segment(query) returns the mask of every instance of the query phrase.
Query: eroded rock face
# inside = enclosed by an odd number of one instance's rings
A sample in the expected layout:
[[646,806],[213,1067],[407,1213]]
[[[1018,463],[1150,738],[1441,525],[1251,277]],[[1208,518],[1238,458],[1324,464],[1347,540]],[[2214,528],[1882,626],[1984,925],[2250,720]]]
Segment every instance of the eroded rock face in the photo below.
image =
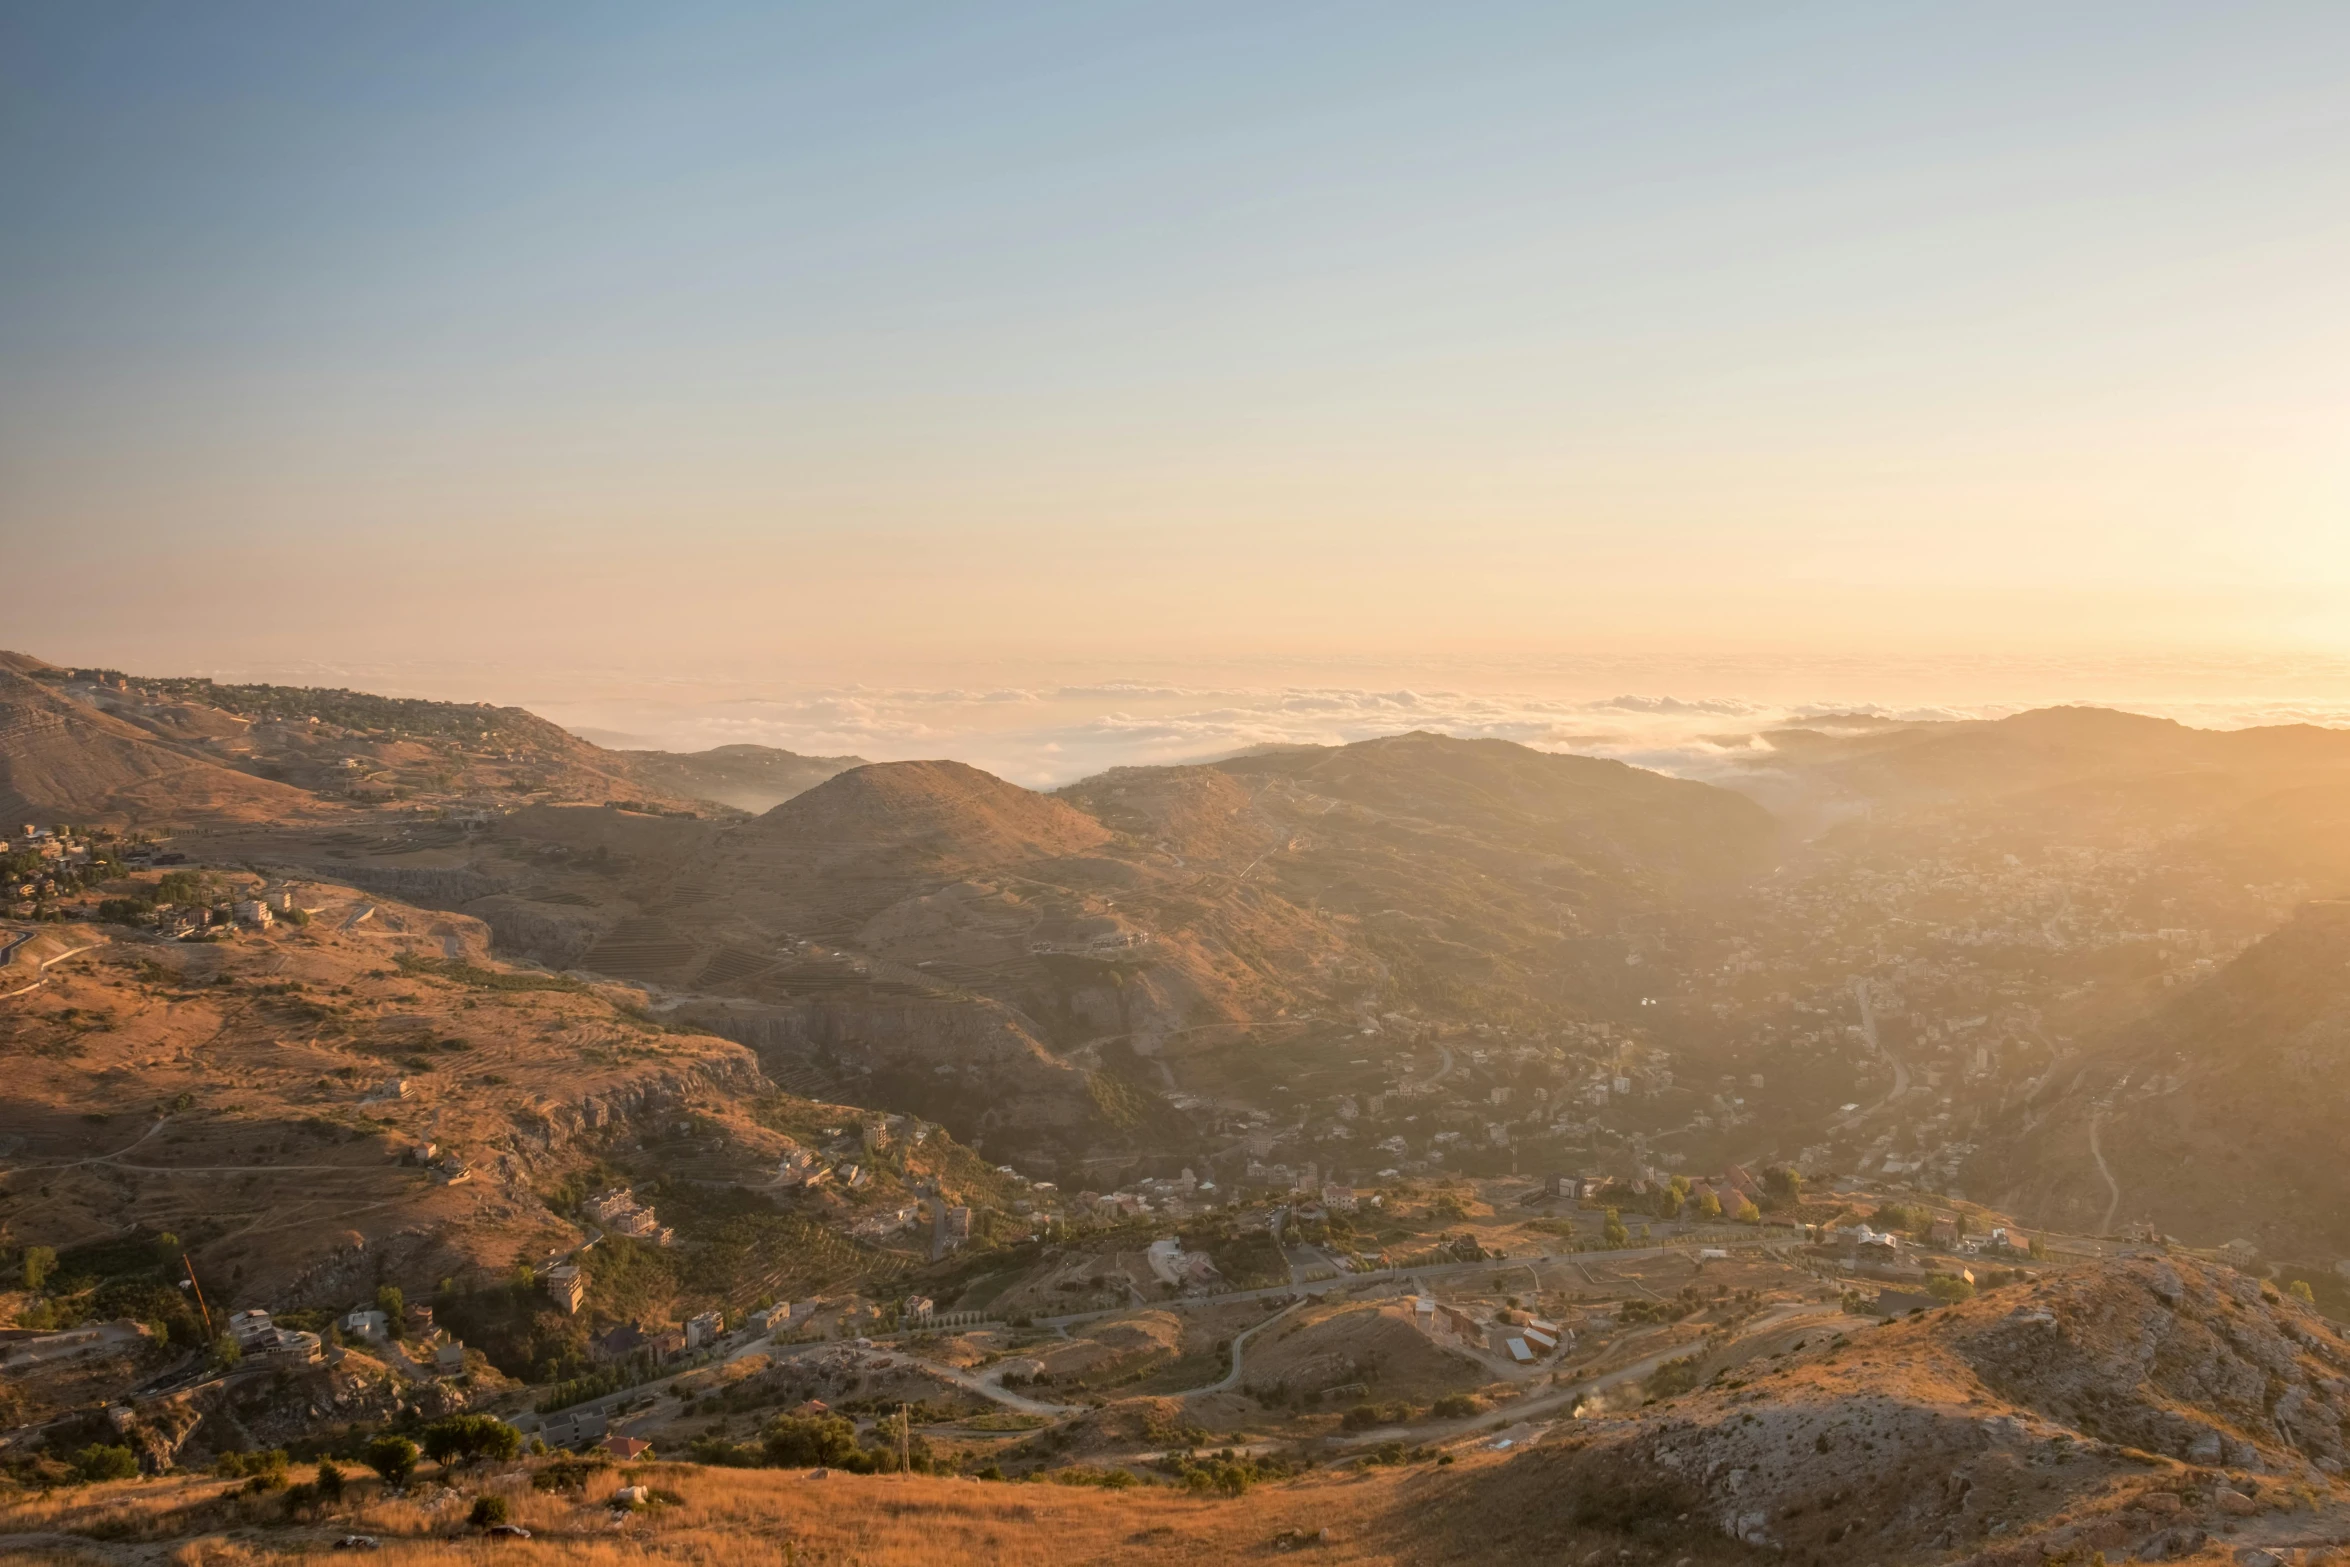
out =
[[2199,1463],[2226,1461],[2249,1468],[2301,1459],[2337,1471],[2343,1459],[2342,1423],[2350,1408],[2342,1396],[2350,1349],[2310,1312],[2265,1299],[2258,1283],[2232,1271],[2141,1260],[2043,1285],[2040,1306],[2055,1317],[2050,1327],[2006,1317],[1957,1339],[1954,1345],[1992,1389],[2096,1438]]
[[2151,1561],[2191,1552],[2225,1519],[2270,1513],[2281,1498],[2340,1469],[2350,1347],[2328,1322],[2229,1269],[2149,1258],[2098,1265],[1879,1328],[1851,1324],[1840,1347],[1792,1360],[1744,1385],[1575,1424],[1562,1436],[1478,1479],[1474,1505],[1483,1513],[1701,1545],[1697,1535],[1776,1558],[1884,1562],[1944,1560],[1968,1551],[1981,1563],[2037,1563],[2049,1554],[2127,1551]]

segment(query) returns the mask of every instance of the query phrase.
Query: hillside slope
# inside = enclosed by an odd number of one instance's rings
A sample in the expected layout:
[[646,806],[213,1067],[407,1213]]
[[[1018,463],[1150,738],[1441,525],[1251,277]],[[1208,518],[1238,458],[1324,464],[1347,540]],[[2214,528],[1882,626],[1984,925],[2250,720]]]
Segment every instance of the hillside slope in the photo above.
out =
[[0,816],[11,822],[71,822],[147,829],[196,820],[302,820],[322,817],[321,803],[303,792],[235,770],[63,696],[48,685],[13,670],[0,670]]
[[612,753],[635,779],[657,794],[706,801],[756,815],[765,811],[841,773],[868,765],[863,758],[852,756],[817,757],[759,745],[733,743],[697,752],[623,751]]
[[[2237,1238],[2289,1251],[2316,1248],[2323,1259],[2350,1254],[2350,1173],[2339,1158],[2344,1118],[2350,1111],[2350,901],[2316,901],[2303,906],[2286,925],[2153,1014],[2091,1044],[2027,1112],[2015,1135],[1985,1154],[1985,1170],[2006,1186],[2003,1202],[2042,1221],[2094,1229],[2110,1206],[2120,1221],[2143,1220],[2196,1245],[2215,1245]],[[2100,1153],[2120,1197],[2096,1165]]]
[[[981,1560],[1020,1567],[1302,1559],[1340,1567],[1635,1563],[1701,1567],[1770,1563],[2024,1567],[2128,1560],[2264,1567],[2331,1562],[2350,1535],[2350,1497],[2338,1477],[2349,1348],[2334,1329],[2240,1275],[2157,1259],[2101,1266],[1878,1329],[1847,1319],[1804,1350],[1632,1411],[1515,1427],[1507,1444],[1484,1433],[1452,1443],[1440,1463],[1400,1450],[1386,1463],[1338,1465],[1339,1450],[1305,1446],[1306,1474],[1223,1494],[1158,1482],[1125,1487],[978,1484],[966,1477],[845,1474],[641,1463],[576,1495],[544,1462],[449,1477],[465,1489],[503,1496],[531,1537],[495,1541],[499,1558],[522,1562],[690,1559],[764,1564],[834,1560],[930,1567]],[[241,1499],[214,1479],[171,1477],[28,1495],[12,1515],[27,1550],[178,1550],[175,1560],[293,1561],[356,1528],[380,1537],[383,1561],[425,1564],[470,1559],[485,1546],[449,1543],[452,1506],[433,1487],[384,1497],[364,1477],[330,1518],[286,1518],[277,1502]],[[629,1515],[621,1538],[597,1495],[619,1480],[657,1485],[665,1504]]]
[[2156,832],[2175,839],[2174,858],[2218,867],[2233,876],[2302,880],[2321,896],[2350,888],[2350,731],[2298,724],[2227,731],[2199,729],[2165,719],[2092,707],[2036,709],[1999,720],[1907,722],[1854,718],[1766,732],[1761,749],[1735,753],[1737,769],[1724,778],[1811,832],[1861,814],[1886,827],[1927,825],[2076,845]]
[[2350,1415],[2350,1345],[2334,1325],[2232,1270],[2152,1258],[2088,1268],[1876,1329],[1852,1328],[1836,1342],[1675,1402],[1577,1423],[1572,1434],[1478,1475],[1429,1507],[1431,1528],[1460,1532],[1485,1519],[1496,1560],[1531,1560],[1576,1526],[1614,1531],[1653,1560],[1715,1540],[1749,1547],[1755,1559],[1889,1563],[1962,1560],[1987,1566],[2058,1560],[2245,1560],[2197,1554],[2225,1531],[2245,1547],[2344,1536],[2343,1420]]

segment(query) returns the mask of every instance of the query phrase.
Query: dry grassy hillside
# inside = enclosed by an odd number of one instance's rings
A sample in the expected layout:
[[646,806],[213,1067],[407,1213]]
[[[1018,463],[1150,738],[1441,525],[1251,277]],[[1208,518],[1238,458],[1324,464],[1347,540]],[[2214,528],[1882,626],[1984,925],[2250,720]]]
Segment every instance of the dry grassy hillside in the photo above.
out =
[[298,822],[320,819],[328,811],[301,791],[245,774],[68,699],[41,682],[12,671],[0,670],[0,814],[10,821],[69,822],[149,829],[210,819]]
[[311,920],[216,942],[170,942],[117,927],[83,927],[84,952],[48,968],[43,986],[0,1003],[0,1051],[11,1088],[0,1100],[0,1221],[8,1243],[70,1250],[130,1231],[181,1235],[223,1298],[296,1302],[365,1293],[379,1275],[413,1282],[575,1245],[582,1232],[542,1198],[611,1145],[687,1114],[708,1125],[744,1173],[763,1176],[774,1136],[744,1114],[768,1087],[741,1045],[654,1026],[633,1009],[641,994],[505,970],[491,961],[481,925],[320,884],[295,885]]

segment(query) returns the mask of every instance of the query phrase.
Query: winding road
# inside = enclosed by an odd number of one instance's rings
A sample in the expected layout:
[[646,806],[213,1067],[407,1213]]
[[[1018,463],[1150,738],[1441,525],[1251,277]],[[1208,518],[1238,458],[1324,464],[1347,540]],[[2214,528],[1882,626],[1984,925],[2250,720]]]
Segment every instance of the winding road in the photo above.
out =
[[1306,1302],[1301,1298],[1282,1310],[1235,1335],[1231,1342],[1232,1364],[1224,1377],[1215,1383],[1174,1395],[1179,1398],[1233,1390],[1239,1385],[1243,1367],[1243,1346],[1250,1337],[1287,1317]]
[[1894,1073],[1894,1082],[1890,1090],[1877,1101],[1848,1115],[1833,1125],[1840,1130],[1854,1126],[1904,1098],[1910,1089],[1910,1073],[1906,1065],[1883,1045],[1865,978],[1856,977],[1851,984],[1861,1017],[1860,1029],[1871,1049],[1891,1067]]
[[2088,1126],[2089,1147],[2098,1170],[2110,1189],[2111,1199],[2099,1230],[2100,1236],[2113,1234],[2114,1221],[2122,1200],[2121,1188],[2102,1153],[2099,1133],[2106,1106],[2101,1103],[2093,1107]]

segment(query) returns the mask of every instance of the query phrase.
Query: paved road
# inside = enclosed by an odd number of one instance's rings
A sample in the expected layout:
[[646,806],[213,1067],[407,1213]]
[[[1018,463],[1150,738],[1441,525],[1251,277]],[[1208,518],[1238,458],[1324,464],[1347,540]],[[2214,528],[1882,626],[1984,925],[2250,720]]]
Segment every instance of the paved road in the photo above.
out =
[[[107,939],[71,948],[54,956],[38,961],[38,977],[26,984],[5,992],[0,992],[0,999],[22,994],[44,986],[47,981],[47,971],[53,966],[71,957],[107,944]],[[20,945],[34,933],[26,933],[15,945]],[[8,954],[13,955],[15,948],[12,944]],[[6,958],[0,958],[0,963],[5,963]]]
[[[1517,1422],[1564,1406],[1570,1408],[1594,1393],[1647,1377],[1669,1360],[1698,1351],[1691,1344],[1675,1344],[1619,1368],[1513,1402],[1500,1412]],[[1488,1411],[1464,1420],[1379,1428],[1339,1438],[1342,1445],[1357,1446],[1402,1438],[1436,1442],[1473,1434],[1490,1423],[1495,1412]],[[1840,1315],[1841,1307],[1833,1303],[1802,1303],[1780,1307],[1749,1324],[1732,1342],[1741,1343],[1787,1326],[1790,1322],[1819,1315]]]
[[2102,1153],[2099,1134],[2101,1122],[2108,1106],[2101,1101],[2093,1110],[2089,1120],[2088,1133],[2090,1150],[2099,1172],[2110,1189],[2111,1199],[2100,1229],[2100,1235],[2109,1235],[2113,1233],[2115,1219],[2122,1200],[2121,1188]]
[[1226,1375],[1217,1382],[1173,1396],[1183,1397],[1209,1393],[1230,1391],[1239,1385],[1243,1366],[1243,1347],[1250,1337],[1286,1317],[1303,1305],[1305,1301],[1301,1300],[1235,1335],[1231,1343],[1232,1363]]
[[[1552,1263],[1624,1263],[1677,1255],[1694,1261],[1694,1243],[1681,1245],[1666,1245],[1591,1252],[1541,1252],[1526,1256],[1344,1273],[1329,1279],[1151,1303],[1169,1309],[1186,1311],[1255,1300],[1330,1293],[1387,1281],[1415,1286],[1461,1275]],[[1078,1325],[1125,1314],[1131,1305],[1035,1319],[1040,1326],[1059,1327]],[[1781,1234],[1731,1240],[1713,1239],[1702,1244],[1721,1246],[1762,1246],[1791,1244],[1794,1237]]]
[[903,1365],[920,1371],[1021,1413],[1042,1416],[1056,1416],[1075,1412],[1078,1406],[1031,1398],[1012,1392],[1001,1385],[1001,1371],[989,1378],[915,1356],[909,1351],[876,1351],[876,1364],[883,1366]]
[[10,1346],[6,1357],[10,1370],[20,1370],[103,1352],[119,1344],[145,1341],[147,1336],[134,1326],[119,1322],[107,1322],[84,1329],[61,1332],[42,1339],[22,1341]]
[[1876,1102],[1845,1117],[1834,1124],[1834,1129],[1845,1129],[1858,1124],[1904,1098],[1910,1089],[1910,1072],[1906,1065],[1883,1045],[1865,978],[1855,977],[1852,987],[1861,1016],[1862,1033],[1870,1048],[1894,1070],[1894,1083],[1890,1090]]

